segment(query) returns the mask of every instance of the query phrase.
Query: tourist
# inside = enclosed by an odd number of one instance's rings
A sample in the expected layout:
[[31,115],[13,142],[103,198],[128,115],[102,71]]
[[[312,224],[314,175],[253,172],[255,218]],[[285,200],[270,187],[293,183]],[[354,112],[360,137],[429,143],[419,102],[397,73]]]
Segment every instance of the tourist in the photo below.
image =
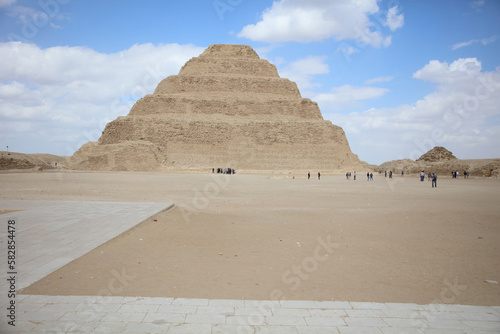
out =
[[387,179],[387,171],[385,171],[385,176]]
[[308,175],[308,179],[310,179],[310,172],[308,172],[307,177]]
[[353,180],[356,180],[356,171],[354,171],[354,176]]
[[367,174],[367,181],[371,180],[369,179],[369,175],[370,175],[368,171]]
[[370,180],[373,181],[373,173],[370,173]]
[[404,170],[401,171],[401,176],[404,177]]
[[392,173],[392,169],[389,173],[389,178],[392,179],[393,171]]
[[421,171],[420,174],[420,181],[423,182],[425,178],[425,174],[424,171]]
[[432,188],[436,188],[435,187],[437,188],[437,175],[436,173],[432,173]]
[[318,180],[320,180],[321,175],[319,171],[318,174]]

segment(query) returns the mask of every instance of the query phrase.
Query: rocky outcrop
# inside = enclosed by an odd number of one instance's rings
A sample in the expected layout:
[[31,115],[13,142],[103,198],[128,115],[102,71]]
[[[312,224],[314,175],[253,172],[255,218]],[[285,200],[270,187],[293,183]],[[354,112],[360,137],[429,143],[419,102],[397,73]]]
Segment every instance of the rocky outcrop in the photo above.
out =
[[316,103],[301,96],[296,84],[287,79],[280,78],[275,66],[260,58],[251,47],[242,45],[212,45],[201,55],[188,61],[177,75],[170,76],[159,83],[154,93],[138,100],[127,117],[120,117],[107,124],[98,142],[85,144],[71,157],[71,167],[75,169],[122,170],[194,169],[220,167],[254,170],[292,170],[305,169],[332,170],[360,164],[358,157],[352,153],[343,130],[329,121],[324,120]]

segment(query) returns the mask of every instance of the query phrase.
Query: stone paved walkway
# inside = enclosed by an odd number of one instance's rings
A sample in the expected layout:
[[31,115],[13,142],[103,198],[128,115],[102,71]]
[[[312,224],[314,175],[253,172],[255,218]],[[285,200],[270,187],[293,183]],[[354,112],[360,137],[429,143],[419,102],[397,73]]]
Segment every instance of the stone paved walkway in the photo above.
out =
[[[16,295],[16,327],[8,325],[9,304],[7,279],[2,279],[0,286],[0,305],[4,314],[0,314],[0,333],[191,333],[195,334],[212,333],[312,333],[316,334],[327,333],[441,333],[445,334],[466,333],[500,333],[500,306],[491,307],[443,304],[426,305],[387,303],[370,303],[339,301],[267,301],[152,298],[112,296],[111,292],[103,291],[102,296],[52,296]],[[3,275],[7,274],[7,220],[16,218],[16,239],[19,252],[17,288],[25,287],[156,213],[171,206],[167,203],[68,202],[34,201],[0,201],[0,209],[25,209],[23,211],[1,215],[0,245],[3,256],[0,260]],[[116,280],[120,281],[119,272]]]

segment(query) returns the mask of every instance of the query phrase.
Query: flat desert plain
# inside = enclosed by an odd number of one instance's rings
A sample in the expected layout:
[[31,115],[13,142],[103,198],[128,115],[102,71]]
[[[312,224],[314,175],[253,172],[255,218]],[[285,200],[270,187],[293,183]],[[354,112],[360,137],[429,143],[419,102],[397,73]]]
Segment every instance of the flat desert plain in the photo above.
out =
[[67,295],[98,295],[109,288],[115,270],[127,275],[127,284],[120,287],[119,295],[227,299],[265,299],[320,300],[488,305],[500,305],[500,285],[491,281],[500,282],[500,182],[496,180],[438,178],[438,188],[433,189],[428,181],[420,182],[417,175],[387,179],[377,174],[369,183],[364,175],[358,172],[358,181],[346,180],[344,176],[327,175],[318,180],[314,170],[309,181],[302,173],[295,178],[264,175],[242,175],[143,173],[115,172],[111,173],[69,172],[0,173],[0,199],[174,202],[176,208],[159,213],[21,291],[26,294]]

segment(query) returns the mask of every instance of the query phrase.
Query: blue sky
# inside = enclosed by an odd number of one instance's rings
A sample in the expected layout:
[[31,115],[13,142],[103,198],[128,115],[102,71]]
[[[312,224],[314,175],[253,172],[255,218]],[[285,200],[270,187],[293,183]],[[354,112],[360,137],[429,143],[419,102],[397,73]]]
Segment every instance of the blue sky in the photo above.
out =
[[500,158],[500,23],[500,0],[454,0],[444,1],[422,0],[381,1],[371,0],[307,0],[252,1],[246,0],[155,1],[0,0],[0,149],[28,153],[48,153],[69,156],[87,141],[98,139],[106,123],[128,113],[136,99],[152,92],[161,79],[176,74],[186,61],[198,55],[211,44],[226,43],[251,45],[261,57],[276,65],[281,76],[297,82],[302,96],[318,102],[324,118],[344,128],[352,150],[363,160],[375,164],[395,159],[408,158],[415,159],[435,145],[444,146],[463,159]]

